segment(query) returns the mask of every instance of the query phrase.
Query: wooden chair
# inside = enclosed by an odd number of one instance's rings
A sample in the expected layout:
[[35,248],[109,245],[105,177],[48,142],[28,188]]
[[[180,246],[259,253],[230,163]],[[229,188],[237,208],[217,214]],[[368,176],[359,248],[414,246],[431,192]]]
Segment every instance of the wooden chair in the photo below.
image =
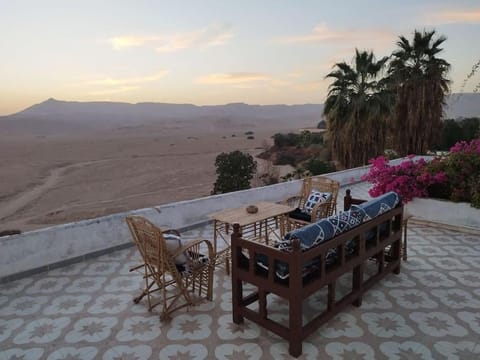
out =
[[[213,297],[213,281],[214,259],[213,246],[208,240],[202,239],[192,241],[173,252],[168,251],[164,236],[165,232],[146,219],[140,216],[127,216],[126,220],[132,235],[133,240],[136,245],[143,259],[143,277],[145,281],[145,287],[142,293],[134,299],[135,304],[139,302],[143,297],[147,295],[149,312],[157,305],[162,305],[160,317],[162,321],[168,319],[171,313],[183,307],[194,305],[204,298],[211,301]],[[174,259],[182,254],[186,254],[189,259],[189,270],[181,272]],[[152,292],[160,292],[160,302],[152,303]],[[198,299],[193,298],[191,292],[198,292]],[[169,229],[168,232],[179,233]],[[206,255],[209,261],[204,261]]]
[[315,222],[321,219],[332,215],[336,213],[337,199],[340,186],[339,182],[322,176],[318,176],[316,177],[308,177],[303,180],[302,187],[299,195],[288,198],[285,202],[286,204],[296,208],[303,209],[312,191],[327,192],[331,193],[332,197],[328,200],[324,202],[318,202],[313,208],[311,212],[310,219],[290,219],[302,226],[312,222]]

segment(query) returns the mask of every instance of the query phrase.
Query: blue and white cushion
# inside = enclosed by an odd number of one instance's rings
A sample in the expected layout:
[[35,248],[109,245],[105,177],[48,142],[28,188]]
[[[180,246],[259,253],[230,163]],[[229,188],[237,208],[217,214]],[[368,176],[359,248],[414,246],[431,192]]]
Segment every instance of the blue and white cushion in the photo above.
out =
[[[305,251],[334,237],[349,230],[390,210],[397,206],[400,202],[400,197],[394,192],[390,192],[379,197],[359,205],[360,206],[353,205],[349,211],[345,211],[329,217],[295,230],[285,235],[283,239],[274,245],[282,251],[292,251],[292,240],[295,238],[299,239],[302,251]],[[275,263],[275,275],[281,279],[288,279],[289,275],[289,269],[287,264],[279,261]],[[338,255],[336,249],[334,248],[328,250],[324,261],[327,266],[333,264],[337,259]],[[319,260],[313,260],[307,264],[304,264],[303,271],[304,276],[318,268],[319,264]],[[352,255],[356,250],[358,246],[358,239],[352,239],[346,243],[346,249],[347,255]],[[256,254],[256,264],[265,269],[268,269],[268,258],[264,255]],[[370,235],[367,233],[367,243]]]
[[359,211],[363,213],[363,222],[373,219],[382,214],[396,207],[400,202],[400,198],[398,194],[392,191],[384,194],[380,196],[368,201],[358,205],[352,205],[351,210]]
[[320,220],[316,222],[303,227],[296,229],[291,232],[286,234],[283,240],[279,242],[278,247],[282,250],[291,251],[291,241],[294,237],[300,240],[301,249],[304,251],[332,238],[359,225],[363,222],[363,212],[352,209]]
[[314,206],[318,203],[322,203],[328,201],[332,198],[332,193],[328,192],[322,192],[314,190],[312,190],[304,206],[304,210],[307,214],[311,214],[312,211]]

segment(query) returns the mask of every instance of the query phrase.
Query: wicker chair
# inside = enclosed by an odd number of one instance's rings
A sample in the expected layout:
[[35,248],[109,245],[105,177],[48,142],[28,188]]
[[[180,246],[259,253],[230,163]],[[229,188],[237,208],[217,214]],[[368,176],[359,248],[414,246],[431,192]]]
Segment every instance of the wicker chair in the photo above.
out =
[[322,176],[318,176],[316,177],[308,177],[303,180],[302,187],[299,195],[288,198],[285,203],[290,206],[302,209],[305,205],[310,194],[313,190],[321,192],[328,192],[332,194],[332,197],[327,201],[318,203],[312,208],[310,221],[295,219],[290,219],[302,226],[312,222],[315,222],[321,219],[332,215],[336,213],[337,199],[340,186],[339,182]]
[[[142,270],[146,284],[141,294],[133,299],[134,303],[138,303],[150,292],[159,291],[158,287],[152,289],[156,282],[152,280],[152,274],[149,267],[146,263],[142,262],[141,264],[135,265],[130,268],[129,271],[130,272]],[[132,221],[127,220],[127,224],[129,228],[131,235],[132,241],[142,255],[142,259],[146,258],[143,253],[143,246],[141,246],[139,241]],[[180,236],[180,234],[177,230],[173,229],[164,229],[160,232],[163,234],[171,233],[175,235]]]
[[[145,281],[145,287],[140,295],[133,299],[136,304],[147,295],[149,312],[157,305],[162,305],[160,317],[162,321],[170,318],[171,313],[183,307],[194,305],[205,298],[211,301],[213,297],[213,276],[214,256],[212,244],[207,240],[201,239],[193,241],[173,252],[169,252],[164,238],[165,232],[146,219],[140,216],[127,216],[126,220],[132,235],[133,241],[136,245],[143,259],[143,277]],[[181,254],[187,254],[190,262],[189,271],[181,272],[174,259]],[[157,291],[161,293],[160,301],[153,303],[151,294]],[[198,292],[198,299],[192,296],[191,292]],[[208,257],[209,261],[200,261],[206,259],[202,252]],[[179,232],[172,230],[167,231],[177,233]],[[137,266],[131,269],[140,268]]]

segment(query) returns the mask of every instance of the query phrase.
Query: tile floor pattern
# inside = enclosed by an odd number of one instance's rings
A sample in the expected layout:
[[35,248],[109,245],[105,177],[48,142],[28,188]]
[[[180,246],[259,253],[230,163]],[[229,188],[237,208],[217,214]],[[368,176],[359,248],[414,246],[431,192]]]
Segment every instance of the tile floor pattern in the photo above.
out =
[[[170,323],[160,323],[157,312],[149,313],[146,309],[145,301],[135,305],[132,300],[142,286],[141,275],[127,271],[140,260],[136,250],[131,248],[5,284],[0,284],[0,359],[238,359],[289,359],[288,346],[284,340],[246,320],[242,326],[233,325],[231,313],[231,281],[221,268],[215,272],[214,301],[204,303],[191,309],[178,311]],[[411,224],[409,228],[409,260],[402,264],[401,275],[390,275],[366,293],[361,308],[349,307],[304,341],[302,359],[480,359],[480,237],[445,229]],[[306,316],[325,305],[319,294],[314,294],[304,304]],[[284,302],[271,299],[272,318],[284,319],[287,313]],[[188,232],[184,236],[212,238],[211,225]],[[346,286],[347,277],[341,281]]]

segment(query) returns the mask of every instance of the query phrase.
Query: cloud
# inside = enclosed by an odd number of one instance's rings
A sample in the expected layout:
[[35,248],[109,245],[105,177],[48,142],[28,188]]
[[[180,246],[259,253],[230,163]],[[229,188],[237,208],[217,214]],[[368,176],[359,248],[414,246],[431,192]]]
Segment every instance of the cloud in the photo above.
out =
[[434,24],[441,24],[464,23],[469,23],[471,24],[480,23],[480,9],[472,9],[470,10],[446,10],[429,13],[430,14],[426,15],[428,21]]
[[90,95],[107,95],[128,92],[139,89],[139,86],[120,86],[122,87],[106,89],[94,91],[87,93]]
[[388,30],[383,29],[373,30],[369,29],[363,30],[358,29],[356,30],[334,30],[328,27],[326,23],[322,23],[315,26],[311,32],[303,35],[287,36],[279,39],[278,41],[282,43],[312,43],[323,42],[346,43],[355,43],[360,40],[367,41],[371,41],[377,43],[379,42],[390,41],[395,38],[395,34]]
[[114,78],[110,78],[110,77],[98,79],[90,80],[83,82],[83,84],[90,85],[118,86],[121,85],[127,86],[133,84],[139,84],[156,81],[164,77],[168,74],[168,70],[162,70],[158,72],[151,75],[144,76],[140,77]]
[[259,82],[263,82],[267,81],[271,79],[269,75],[261,73],[247,72],[233,72],[231,73],[219,73],[211,74],[197,78],[196,81],[197,83],[208,84],[241,84]]
[[226,44],[233,37],[233,33],[228,25],[214,24],[209,26],[191,31],[182,32],[170,34],[166,34],[143,36],[136,36],[130,35],[111,38],[109,41],[115,50],[121,50],[134,47],[146,46],[163,53],[174,52],[193,47],[199,47],[201,48],[219,46]]
[[87,90],[88,94],[94,96],[115,94],[128,92],[140,89],[142,84],[156,81],[163,78],[168,74],[168,70],[162,70],[150,75],[135,77],[116,78],[108,77],[101,78],[84,81],[72,85],[77,86],[87,87],[90,91]]
[[228,88],[245,89],[261,88],[270,91],[275,91],[290,84],[291,82],[280,77],[274,77],[266,73],[250,72],[233,72],[229,73],[216,73],[198,77],[195,81],[196,83],[210,85],[222,85],[230,87]]
[[143,45],[151,41],[155,41],[156,37],[136,36],[119,36],[121,37],[116,37],[109,39],[109,41],[114,49],[116,50],[120,50],[125,48],[142,46]]

